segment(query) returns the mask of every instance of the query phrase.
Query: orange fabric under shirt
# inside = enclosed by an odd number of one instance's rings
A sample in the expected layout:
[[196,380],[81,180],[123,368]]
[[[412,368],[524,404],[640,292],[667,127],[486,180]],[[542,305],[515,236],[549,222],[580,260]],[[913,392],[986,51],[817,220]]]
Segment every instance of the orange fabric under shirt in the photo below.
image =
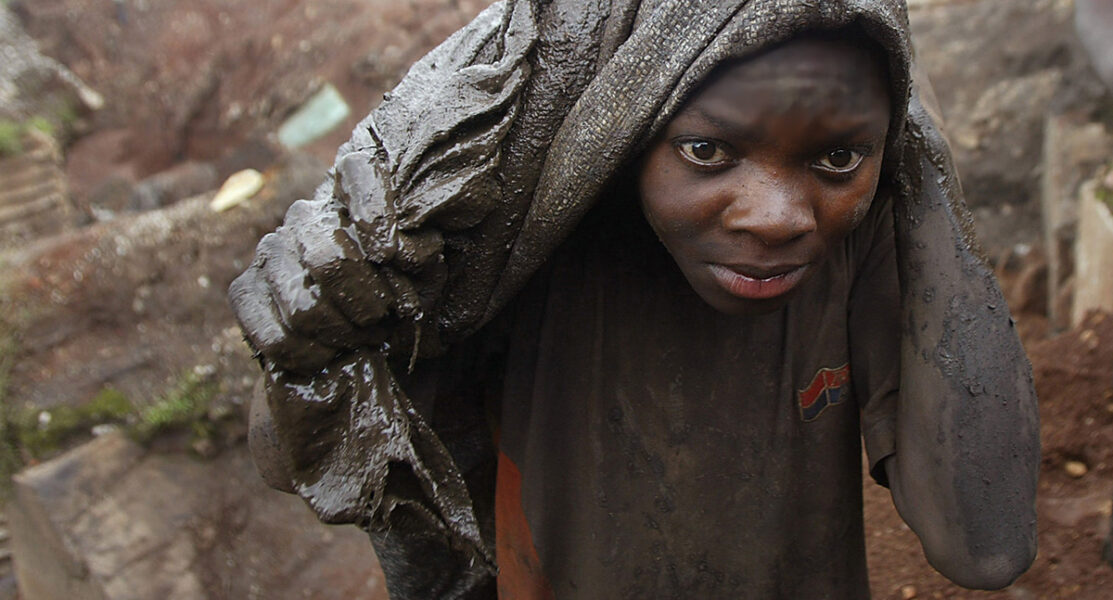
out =
[[521,494],[522,477],[519,469],[506,455],[499,452],[496,491],[496,548],[498,568],[497,584],[499,600],[550,600],[554,598],[553,591],[543,572],[532,538],[531,532],[522,507]]

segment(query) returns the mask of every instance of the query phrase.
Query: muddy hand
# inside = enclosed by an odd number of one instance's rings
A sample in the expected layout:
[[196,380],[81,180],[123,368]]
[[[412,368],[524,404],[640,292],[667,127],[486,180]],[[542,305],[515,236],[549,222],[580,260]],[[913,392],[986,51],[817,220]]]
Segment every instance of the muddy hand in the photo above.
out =
[[284,225],[260,241],[254,261],[247,271],[234,281],[230,289],[230,300],[247,338],[264,357],[295,372],[312,373],[323,367],[337,352],[365,345],[375,345],[381,341],[372,326],[387,312],[391,294],[375,268],[362,254],[350,234],[350,224],[344,223],[339,205],[330,200],[301,201],[294,203],[288,211]]

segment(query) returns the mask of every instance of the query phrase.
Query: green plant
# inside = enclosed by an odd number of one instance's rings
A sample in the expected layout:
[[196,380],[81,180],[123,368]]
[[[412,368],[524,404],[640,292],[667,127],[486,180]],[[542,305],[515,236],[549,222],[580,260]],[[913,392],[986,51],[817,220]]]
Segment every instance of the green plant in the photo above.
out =
[[1113,190],[1099,184],[1096,188],[1095,193],[1096,198],[1107,205],[1111,212],[1113,212]]
[[17,155],[23,152],[22,140],[23,128],[21,124],[8,120],[0,120],[0,156],[6,156]]
[[139,410],[136,422],[128,429],[134,438],[142,442],[148,441],[157,434],[164,431],[188,427],[198,436],[207,436],[209,427],[206,420],[208,410],[216,391],[216,383],[191,371],[183,375],[165,395],[151,404]]
[[34,129],[52,137],[54,136],[56,127],[50,119],[42,116],[35,116],[28,120],[26,124],[27,128]]
[[3,335],[7,328],[0,331],[0,500],[8,496],[11,476],[24,466],[27,459],[42,459],[63,448],[67,442],[84,435],[97,425],[116,424],[127,434],[140,443],[148,443],[159,434],[170,431],[188,431],[196,439],[212,437],[217,425],[208,413],[217,389],[217,382],[210,377],[191,370],[178,377],[165,394],[149,405],[138,407],[120,391],[106,386],[89,402],[79,406],[60,406],[49,409],[30,409],[16,410],[8,401],[4,393],[6,377],[17,348],[14,337]]
[[10,490],[10,477],[22,467],[22,462],[18,450],[18,439],[14,425],[14,411],[6,394],[11,366],[14,359],[15,349],[15,343],[5,323],[0,322],[0,500],[7,497]]
[[19,445],[33,456],[39,458],[59,448],[63,442],[78,434],[86,433],[94,425],[113,423],[125,423],[134,412],[133,404],[120,392],[112,388],[105,387],[89,402],[79,406],[61,406],[47,410],[25,410],[17,423]]
[[[9,377],[19,349],[15,320],[21,311],[15,309],[10,296],[8,281],[0,276],[0,500],[6,498],[10,490],[10,478],[23,464],[18,448],[18,440],[15,409],[8,395]],[[0,260],[0,273],[4,272],[4,264]]]

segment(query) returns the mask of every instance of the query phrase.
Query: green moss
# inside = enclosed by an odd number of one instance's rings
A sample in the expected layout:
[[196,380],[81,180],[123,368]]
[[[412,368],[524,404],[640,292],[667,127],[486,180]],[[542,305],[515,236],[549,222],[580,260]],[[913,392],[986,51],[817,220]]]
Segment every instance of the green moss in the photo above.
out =
[[18,438],[14,424],[14,411],[6,394],[11,366],[14,360],[15,343],[5,324],[0,321],[0,500],[7,497],[10,491],[10,477],[21,468],[23,464],[18,448]]
[[19,339],[17,333],[17,324],[25,311],[16,308],[10,294],[10,284],[3,274],[7,265],[0,261],[0,500],[7,497],[10,491],[10,477],[24,465],[19,450],[15,408],[8,394],[11,370],[19,353]]
[[137,441],[147,442],[158,433],[170,430],[191,429],[197,437],[201,432],[207,437],[209,429],[206,421],[208,410],[216,391],[216,383],[191,371],[181,377],[165,395],[150,405],[139,410],[136,421],[128,430]]
[[7,120],[0,120],[0,157],[16,155],[23,153],[22,137],[23,133],[23,128],[21,124]]
[[48,118],[41,116],[36,116],[27,121],[26,127],[37,130],[49,136],[54,137],[56,128],[53,122]]
[[33,458],[40,459],[62,448],[64,443],[80,435],[86,435],[95,425],[118,424],[135,440],[146,443],[161,433],[173,430],[191,431],[195,437],[208,437],[213,429],[207,421],[207,413],[216,389],[216,384],[190,372],[180,377],[166,394],[148,406],[138,407],[115,388],[105,387],[88,403],[78,406],[61,406],[47,410],[25,410],[10,424],[14,426],[16,445]]
[[[217,382],[212,378],[189,371],[177,378],[165,394],[149,405],[138,407],[122,393],[111,387],[105,387],[89,402],[80,406],[60,406],[47,410],[31,409],[15,410],[4,394],[6,375],[18,348],[14,337],[3,335],[6,329],[0,329],[0,502],[10,493],[10,478],[30,460],[42,460],[61,450],[74,441],[88,435],[93,427],[104,424],[115,424],[136,441],[146,444],[160,434],[172,431],[188,432],[193,440],[212,438],[218,430],[218,417],[210,418],[209,411],[217,390]],[[5,325],[0,319],[0,327]]]
[[68,135],[78,119],[77,111],[68,102],[54,106],[45,108],[43,114],[36,115],[24,121],[14,121],[6,119],[0,119],[0,157],[21,155],[24,151],[23,136],[30,130],[36,130],[56,138]]
[[1099,177],[1099,182],[1095,190],[1095,197],[1100,201],[1105,203],[1111,212],[1113,212],[1113,190],[1099,183],[1106,177],[1107,172],[1103,172]]
[[19,445],[37,459],[59,449],[63,442],[80,434],[85,434],[95,425],[114,423],[126,423],[135,410],[132,403],[120,392],[112,388],[104,388],[88,403],[78,406],[61,406],[48,410],[26,410],[17,423]]

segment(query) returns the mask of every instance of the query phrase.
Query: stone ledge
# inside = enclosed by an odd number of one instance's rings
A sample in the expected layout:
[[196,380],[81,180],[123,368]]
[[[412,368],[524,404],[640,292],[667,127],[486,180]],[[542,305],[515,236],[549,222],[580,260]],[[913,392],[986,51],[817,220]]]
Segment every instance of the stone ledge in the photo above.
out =
[[15,498],[10,506],[15,570],[23,600],[141,600],[166,600],[208,598],[287,598],[387,600],[383,579],[366,535],[355,527],[332,527],[321,524],[298,498],[266,488],[242,445],[211,461],[202,461],[186,455],[148,452],[121,435],[110,434],[15,476]]
[[1072,324],[1080,324],[1087,313],[1093,310],[1113,311],[1113,215],[1107,202],[1099,198],[1099,181],[1090,181],[1083,185],[1080,192],[1078,235],[1076,250],[1077,274],[1075,282],[1075,292],[1072,313]]

